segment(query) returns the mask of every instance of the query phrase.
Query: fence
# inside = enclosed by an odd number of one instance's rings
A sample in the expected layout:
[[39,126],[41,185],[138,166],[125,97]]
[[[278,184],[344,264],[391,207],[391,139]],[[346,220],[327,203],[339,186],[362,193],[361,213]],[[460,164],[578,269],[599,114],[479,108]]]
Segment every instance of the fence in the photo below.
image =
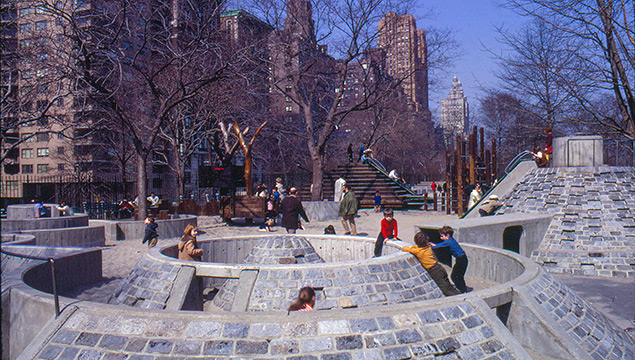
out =
[[25,203],[37,196],[44,202],[58,203],[62,200],[73,206],[78,206],[82,203],[96,200],[117,202],[123,198],[133,198],[135,190],[133,177],[124,179],[120,176],[110,175],[97,176],[89,174],[80,175],[38,176],[25,175],[2,178],[2,206],[19,203]]

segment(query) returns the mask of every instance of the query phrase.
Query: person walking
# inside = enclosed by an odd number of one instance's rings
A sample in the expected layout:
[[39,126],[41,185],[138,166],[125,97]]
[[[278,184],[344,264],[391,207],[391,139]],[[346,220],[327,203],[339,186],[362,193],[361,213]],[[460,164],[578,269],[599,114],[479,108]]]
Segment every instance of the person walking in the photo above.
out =
[[148,248],[151,248],[157,245],[159,235],[157,229],[158,225],[155,221],[154,217],[148,216],[145,220],[146,227],[144,237],[141,244],[148,242]]
[[[354,217],[357,213],[358,207],[359,205],[354,193],[348,184],[345,184],[343,188],[344,195],[340,204],[338,215],[342,218],[342,224],[345,231],[345,235],[357,235],[357,231],[355,222]],[[348,228],[350,223],[350,229]]]
[[289,189],[289,196],[284,197],[280,205],[280,210],[282,214],[282,220],[281,225],[288,231],[286,233],[295,234],[299,226],[299,215],[308,223],[310,222],[303,207],[301,201],[297,197],[297,190],[294,186]]

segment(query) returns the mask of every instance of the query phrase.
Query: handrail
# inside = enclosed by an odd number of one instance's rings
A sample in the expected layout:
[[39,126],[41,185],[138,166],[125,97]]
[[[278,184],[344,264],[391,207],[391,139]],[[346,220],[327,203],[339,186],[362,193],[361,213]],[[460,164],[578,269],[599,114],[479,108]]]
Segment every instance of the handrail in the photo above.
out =
[[496,186],[501,183],[502,180],[522,162],[531,160],[532,159],[522,158],[527,155],[531,155],[531,151],[524,150],[516,155],[508,164],[504,171],[506,173],[496,180],[492,187],[491,187],[482,195],[481,199],[470,208],[468,208],[464,214],[459,219],[464,219],[472,211],[477,208],[477,205],[480,204],[483,199],[487,199],[490,193],[492,193]]
[[[505,173],[506,175],[510,173],[520,162],[532,160],[530,159],[524,159],[522,158],[526,155],[530,155],[532,154],[530,151],[524,150],[521,152],[512,159],[508,164],[505,169]],[[499,179],[500,180],[503,178]]]
[[55,309],[55,318],[58,318],[60,314],[59,297],[57,289],[57,284],[55,264],[55,259],[52,257],[43,257],[33,256],[21,254],[17,254],[6,250],[0,247],[0,253],[10,256],[17,257],[25,259],[34,260],[48,261],[50,265],[51,269],[52,283],[52,288],[54,297]]
[[387,177],[394,183],[406,191],[411,195],[418,196],[422,196],[415,193],[408,187],[404,184],[393,179],[389,177],[387,172],[384,166],[379,162],[377,160],[368,158],[366,161],[366,163]]

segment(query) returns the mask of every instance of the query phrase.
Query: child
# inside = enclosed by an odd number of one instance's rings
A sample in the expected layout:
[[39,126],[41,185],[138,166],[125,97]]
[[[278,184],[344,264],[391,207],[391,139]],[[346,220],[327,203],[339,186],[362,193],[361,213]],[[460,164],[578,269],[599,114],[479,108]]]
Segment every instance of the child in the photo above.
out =
[[293,311],[312,311],[315,304],[315,292],[313,288],[309,287],[304,287],[300,289],[298,298],[292,303],[288,309],[288,312]]
[[414,239],[416,246],[403,247],[402,251],[410,252],[415,255],[445,296],[459,295],[460,293],[450,282],[446,271],[437,261],[429,244],[428,236],[424,232],[419,232],[415,235]]
[[336,233],[335,229],[333,225],[328,225],[328,226],[324,228],[324,232],[325,236],[327,234],[332,235],[336,235]]
[[381,203],[382,199],[380,194],[378,190],[375,194],[374,199],[374,211],[376,212],[380,212],[381,210]]
[[261,224],[258,230],[259,231],[269,232],[273,232],[272,228],[270,227],[274,225],[274,219],[272,218],[266,218],[264,222]]
[[197,239],[196,241],[197,231],[197,227],[193,224],[188,224],[184,230],[184,234],[179,242],[177,246],[178,250],[178,259],[182,260],[201,261],[203,250],[198,248]]
[[384,243],[389,240],[398,239],[398,233],[397,222],[393,215],[393,210],[389,208],[385,208],[383,212],[384,216],[380,223],[381,229],[380,233],[379,233],[375,244],[374,257],[379,257],[381,256]]
[[455,258],[455,263],[452,270],[451,277],[452,280],[457,289],[462,293],[467,293],[467,288],[464,280],[464,276],[468,265],[468,259],[465,253],[456,240],[452,237],[454,232],[450,226],[443,226],[439,231],[442,242],[437,244],[431,243],[432,248],[445,247],[449,247],[450,254]]
[[152,248],[157,244],[159,235],[157,231],[158,226],[155,222],[154,218],[149,216],[145,219],[144,223],[147,225],[145,230],[145,234],[141,244],[148,242],[148,248]]

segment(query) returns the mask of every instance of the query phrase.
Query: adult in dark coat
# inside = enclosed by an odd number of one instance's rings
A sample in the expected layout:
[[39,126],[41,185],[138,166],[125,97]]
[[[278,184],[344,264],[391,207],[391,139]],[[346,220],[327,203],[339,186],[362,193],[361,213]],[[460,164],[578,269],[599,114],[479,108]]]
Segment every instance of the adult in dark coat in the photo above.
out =
[[285,197],[282,201],[280,205],[280,211],[282,214],[282,220],[281,225],[287,229],[287,233],[295,234],[297,229],[299,226],[299,220],[298,216],[302,216],[302,217],[308,224],[309,220],[303,207],[301,201],[297,197],[297,189],[293,186],[289,191],[289,196]]

